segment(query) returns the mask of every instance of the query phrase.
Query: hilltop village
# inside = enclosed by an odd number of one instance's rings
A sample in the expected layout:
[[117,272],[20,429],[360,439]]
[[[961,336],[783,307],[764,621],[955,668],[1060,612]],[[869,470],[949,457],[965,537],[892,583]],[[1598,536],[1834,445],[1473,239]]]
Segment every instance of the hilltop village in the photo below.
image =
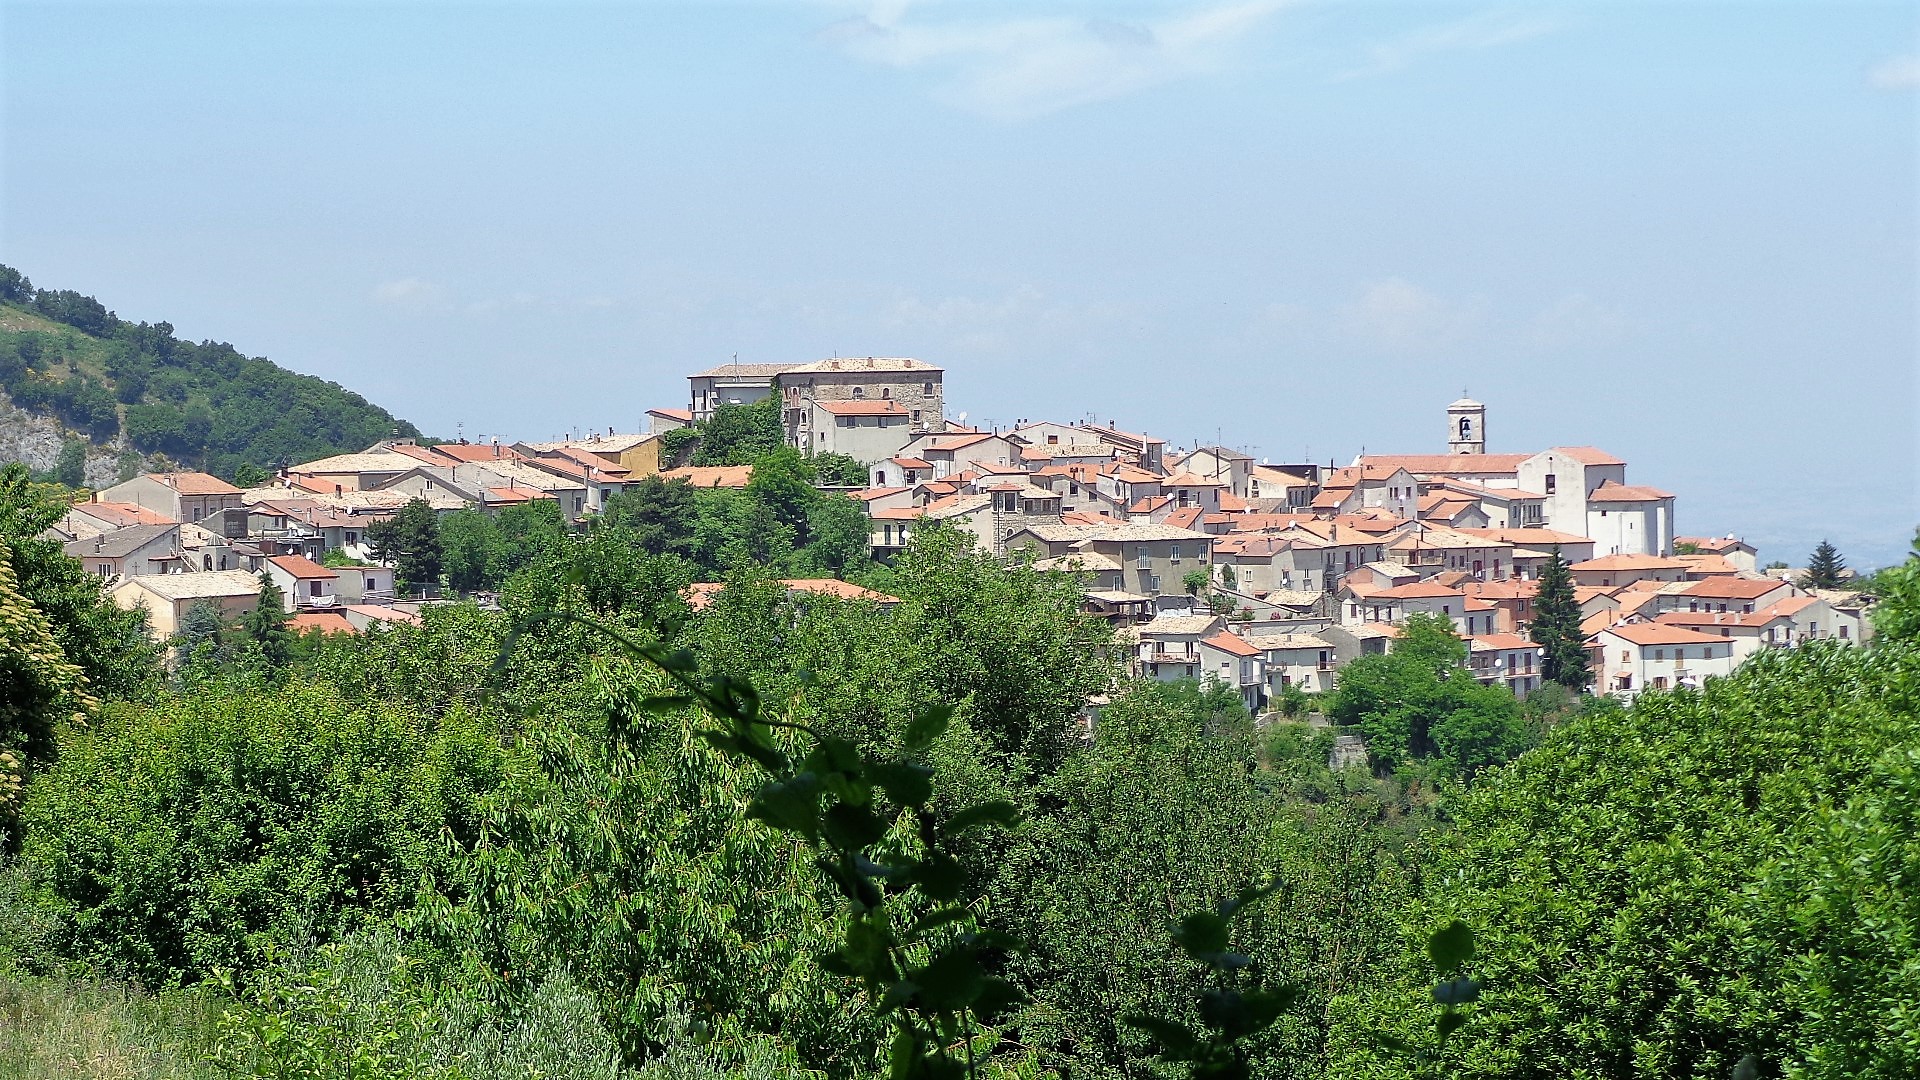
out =
[[[587,521],[624,489],[655,477],[700,488],[747,488],[754,467],[682,465],[689,438],[726,409],[776,407],[785,444],[806,455],[836,455],[865,467],[865,485],[834,485],[865,512],[871,556],[886,562],[930,521],[961,529],[998,557],[1080,576],[1086,610],[1115,624],[1137,675],[1160,680],[1201,679],[1232,685],[1256,713],[1290,689],[1328,691],[1344,663],[1392,648],[1402,622],[1420,612],[1444,617],[1467,643],[1473,676],[1523,696],[1542,685],[1542,648],[1528,637],[1541,568],[1557,554],[1569,562],[1596,691],[1624,697],[1727,673],[1754,652],[1827,637],[1857,642],[1868,629],[1858,594],[1805,588],[1757,564],[1755,548],[1732,536],[1676,536],[1675,494],[1628,480],[1628,463],[1596,446],[1553,446],[1522,452],[1491,452],[1486,405],[1464,397],[1436,411],[1432,444],[1332,465],[1266,462],[1220,445],[1171,450],[1164,439],[1102,423],[1025,420],[988,431],[948,419],[941,368],[915,359],[867,357],[788,365],[732,363],[690,375],[688,406],[651,409],[645,433],[595,433],[545,442],[384,440],[359,452],[287,465],[267,484],[246,490],[202,472],[147,473],[101,490],[71,510],[53,532],[122,606],[145,608],[156,636],[170,637],[196,604],[235,618],[260,602],[264,580],[274,583],[295,629],[353,633],[417,619],[422,606],[451,601],[430,583],[396,588],[395,570],[369,532],[416,502],[440,515],[551,500],[568,523]],[[790,580],[793,589],[890,600],[841,580]],[[695,607],[709,601],[719,583],[698,583],[686,594]]]

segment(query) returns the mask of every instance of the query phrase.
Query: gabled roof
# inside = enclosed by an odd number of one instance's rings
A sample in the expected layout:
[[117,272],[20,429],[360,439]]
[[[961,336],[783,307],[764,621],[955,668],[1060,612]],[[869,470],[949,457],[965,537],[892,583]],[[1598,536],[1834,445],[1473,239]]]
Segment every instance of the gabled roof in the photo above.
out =
[[953,452],[1000,436],[988,432],[956,435],[932,439],[923,445],[924,450],[939,452]]
[[1161,614],[1148,623],[1137,628],[1139,635],[1173,635],[1177,636],[1206,634],[1217,629],[1224,622],[1219,615],[1173,615]]
[[73,504],[71,512],[81,514],[111,526],[154,525],[174,524],[173,520],[164,514],[132,503],[114,502],[85,502]]
[[1264,650],[1255,646],[1233,634],[1223,630],[1201,640],[1201,644],[1232,655],[1243,657],[1257,657],[1262,655]]
[[288,473],[294,475],[327,475],[352,473],[385,472],[401,473],[415,468],[420,462],[410,455],[388,451],[336,455],[288,467]]
[[1191,472],[1182,472],[1165,478],[1161,483],[1168,487],[1195,487],[1224,488],[1230,486],[1226,481],[1204,477]]
[[1474,476],[1479,475],[1516,475],[1521,465],[1534,455],[1526,454],[1425,454],[1421,455],[1364,455],[1358,459],[1360,464],[1404,469],[1416,475]]
[[875,487],[849,493],[850,497],[862,502],[869,502],[890,496],[909,493],[911,489],[907,487]]
[[229,570],[173,574],[137,576],[127,579],[127,583],[144,589],[164,599],[173,600],[204,599],[223,597],[257,596],[260,590],[260,583],[257,575],[241,570]]
[[721,466],[717,467],[690,467],[664,471],[659,475],[666,481],[685,480],[695,488],[746,488],[750,482],[753,470],[752,466]]
[[1727,612],[1702,612],[1675,611],[1663,613],[1655,617],[1655,622],[1667,625],[1704,628],[1711,627],[1762,629],[1773,623],[1790,619],[1790,615],[1771,609],[1755,613]]
[[1713,576],[1690,584],[1682,591],[1683,595],[1702,598],[1752,600],[1784,588],[1791,588],[1790,583],[1775,579],[1756,579],[1722,576]]
[[[789,367],[783,367],[779,374],[837,373],[848,372],[921,372],[928,373],[941,372],[942,368],[911,358],[877,357],[858,358],[835,358]],[[715,369],[719,372],[725,369]]]
[[180,494],[198,496],[239,494],[241,489],[207,473],[195,471],[147,474],[152,479],[174,490]]
[[1167,540],[1212,540],[1211,534],[1165,525],[1117,523],[1108,525],[1035,524],[1027,526],[1022,531],[1028,532],[1049,543],[1082,541],[1098,541],[1145,542]]
[[1709,635],[1666,624],[1640,622],[1615,625],[1602,632],[1612,634],[1638,646],[1702,644],[1724,643],[1724,638],[1717,635]]
[[1604,482],[1588,496],[1588,503],[1623,503],[1654,502],[1675,498],[1672,493],[1648,486],[1633,486],[1621,484],[1609,480]]
[[442,443],[431,448],[433,452],[463,463],[483,463],[500,460],[516,459],[520,456],[509,447],[497,444]]
[[271,556],[267,561],[284,572],[297,579],[304,580],[314,579],[323,580],[337,579],[337,572],[302,556],[294,555]]
[[1686,564],[1673,559],[1655,556],[1631,554],[1615,554],[1571,564],[1570,569],[1577,572],[1591,572],[1649,570],[1685,570]]
[[1462,527],[1455,530],[1469,535],[1485,537],[1511,544],[1532,547],[1550,547],[1556,544],[1563,546],[1594,543],[1590,538],[1539,527],[1501,528],[1474,528]]
[[550,492],[529,488],[505,487],[490,487],[485,489],[486,501],[491,504],[523,503],[539,499],[552,499],[557,498]]
[[[721,365],[689,375],[688,378],[712,378],[729,377],[752,378],[768,378],[789,371],[801,369],[804,365],[785,363],[730,363]],[[654,410],[662,413],[668,410]]]
[[690,410],[677,408],[653,408],[647,410],[647,414],[675,420],[690,424],[693,418]]
[[1176,528],[1195,529],[1200,523],[1204,511],[1198,507],[1186,507],[1174,511],[1168,514],[1162,522],[1167,525]]
[[[868,600],[885,606],[900,603],[898,598],[837,579],[815,578],[811,579],[781,579],[777,583],[785,586],[789,592],[831,596],[851,600]],[[701,582],[688,586],[683,594],[694,611],[702,610],[711,604],[715,596],[727,587],[723,582]]]
[[1550,451],[1586,466],[1624,466],[1626,462],[1604,451],[1592,446],[1555,446]]
[[123,558],[144,546],[179,529],[178,523],[132,525],[105,532],[94,538],[72,540],[63,546],[67,554],[76,558],[90,557],[113,559]]
[[340,633],[349,634],[356,632],[354,628],[345,615],[334,611],[324,612],[301,612],[290,617],[287,622],[287,627],[297,633],[317,630],[323,633],[332,634]]
[[1464,602],[1465,594],[1460,588],[1454,588],[1423,581],[1376,590],[1369,595],[1375,598],[1398,599],[1411,599],[1461,597]]

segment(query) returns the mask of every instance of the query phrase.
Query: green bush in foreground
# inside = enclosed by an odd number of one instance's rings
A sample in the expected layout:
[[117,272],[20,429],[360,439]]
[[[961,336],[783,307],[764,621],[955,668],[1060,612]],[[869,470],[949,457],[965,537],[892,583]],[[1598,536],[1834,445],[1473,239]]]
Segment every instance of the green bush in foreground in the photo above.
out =
[[322,941],[405,907],[421,884],[455,888],[480,829],[487,797],[509,779],[506,753],[470,715],[456,708],[430,722],[395,707],[346,704],[328,689],[298,684],[283,690],[202,687],[194,698],[109,709],[92,730],[73,734],[56,763],[34,781],[24,807],[22,866],[60,954],[155,987],[193,983],[221,968],[256,969],[269,946],[309,938]]

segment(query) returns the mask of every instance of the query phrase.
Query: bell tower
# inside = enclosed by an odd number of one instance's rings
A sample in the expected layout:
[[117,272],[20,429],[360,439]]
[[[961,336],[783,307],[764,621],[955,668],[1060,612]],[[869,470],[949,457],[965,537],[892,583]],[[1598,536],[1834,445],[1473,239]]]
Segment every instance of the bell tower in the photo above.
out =
[[1449,433],[1448,438],[1448,453],[1453,454],[1482,454],[1486,453],[1485,418],[1486,407],[1481,403],[1464,396],[1447,407]]

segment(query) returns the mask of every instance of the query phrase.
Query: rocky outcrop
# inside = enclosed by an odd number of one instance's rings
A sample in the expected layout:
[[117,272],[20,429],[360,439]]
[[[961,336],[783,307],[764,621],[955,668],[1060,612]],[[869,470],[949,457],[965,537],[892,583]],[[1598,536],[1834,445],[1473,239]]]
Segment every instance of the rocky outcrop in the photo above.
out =
[[[56,418],[32,414],[14,405],[4,393],[0,393],[0,463],[21,462],[36,470],[51,470],[56,466],[63,448],[69,440],[84,440],[84,436],[68,430]],[[88,444],[85,471],[86,484],[96,488],[109,486],[121,480],[121,457],[129,451],[122,438],[105,445]],[[148,465],[143,458],[135,471],[143,471]]]

